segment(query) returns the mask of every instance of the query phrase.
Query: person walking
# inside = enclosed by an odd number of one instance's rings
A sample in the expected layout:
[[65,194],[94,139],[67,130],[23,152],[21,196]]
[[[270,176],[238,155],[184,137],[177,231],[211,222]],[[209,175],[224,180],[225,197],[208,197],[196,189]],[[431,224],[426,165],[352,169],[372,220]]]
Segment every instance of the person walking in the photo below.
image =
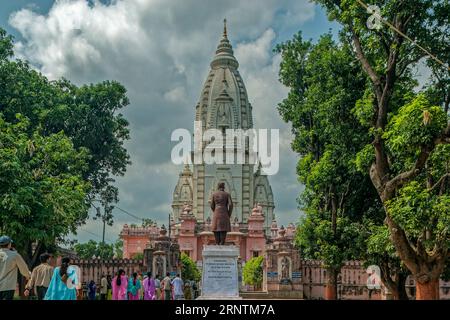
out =
[[112,300],[127,300],[127,296],[128,280],[127,276],[125,275],[125,271],[122,269],[120,269],[117,274],[117,275],[112,281]]
[[71,260],[68,256],[61,259],[61,266],[54,269],[53,275],[46,293],[44,300],[76,300],[78,295],[79,281],[80,281],[76,267],[70,265]]
[[199,294],[198,293],[198,288],[197,283],[194,279],[192,285],[193,296],[194,300],[198,298]]
[[105,275],[106,274],[102,274],[102,277],[100,281],[100,300],[106,300],[108,289],[108,281]]
[[144,292],[144,300],[156,300],[155,287],[155,279],[152,278],[152,276],[151,272],[148,272],[147,274],[147,278],[145,278],[143,282]]
[[96,284],[94,280],[91,280],[88,286],[88,300],[95,300],[96,298],[96,291],[97,287]]
[[184,298],[183,286],[183,282],[180,277],[180,274],[177,274],[175,278],[172,281],[174,300],[183,300]]
[[186,281],[184,287],[184,296],[185,300],[192,300],[192,290],[190,281]]
[[108,300],[112,300],[112,279],[111,275],[108,274],[106,278],[107,280],[107,295],[106,299]]
[[155,280],[155,294],[156,300],[161,300],[161,282],[159,278],[161,277],[158,275],[156,275]]
[[26,285],[26,288],[24,294],[25,296],[29,296],[33,289],[35,287],[35,292],[37,296],[38,300],[43,300],[45,296],[51,280],[53,275],[54,267],[49,264],[49,262],[51,255],[47,253],[40,254],[40,260],[41,264],[33,269],[30,279]]
[[167,271],[166,276],[163,280],[164,298],[164,300],[172,300],[171,295],[171,284],[170,273],[168,272]]
[[141,282],[139,278],[138,277],[138,273],[136,272],[134,272],[132,276],[129,280],[128,287],[128,292],[129,300],[139,300],[140,296],[139,295],[141,287]]
[[31,273],[27,265],[21,255],[16,251],[11,249],[12,245],[12,241],[10,237],[6,236],[1,236],[0,239],[0,300],[13,300],[14,295],[17,283],[18,271],[28,280],[31,276]]

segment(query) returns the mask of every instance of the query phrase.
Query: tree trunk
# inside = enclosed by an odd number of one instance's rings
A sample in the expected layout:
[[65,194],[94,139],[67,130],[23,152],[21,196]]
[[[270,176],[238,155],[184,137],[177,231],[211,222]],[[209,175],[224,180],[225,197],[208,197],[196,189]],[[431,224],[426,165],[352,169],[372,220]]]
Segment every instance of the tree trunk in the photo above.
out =
[[416,280],[416,300],[439,300],[439,279],[433,279],[426,282],[421,282]]
[[408,274],[400,268],[400,262],[393,261],[389,261],[390,259],[388,256],[384,257],[384,261],[380,261],[381,280],[383,284],[391,293],[392,300],[408,300],[408,296],[406,292],[406,288],[405,285]]
[[337,283],[338,271],[332,268],[328,268],[327,271],[327,281],[325,289],[325,299],[328,300],[337,300]]
[[393,289],[391,289],[392,295],[393,300],[409,300],[406,290],[405,283],[406,285],[406,279],[407,277],[402,273],[404,272],[399,272]]

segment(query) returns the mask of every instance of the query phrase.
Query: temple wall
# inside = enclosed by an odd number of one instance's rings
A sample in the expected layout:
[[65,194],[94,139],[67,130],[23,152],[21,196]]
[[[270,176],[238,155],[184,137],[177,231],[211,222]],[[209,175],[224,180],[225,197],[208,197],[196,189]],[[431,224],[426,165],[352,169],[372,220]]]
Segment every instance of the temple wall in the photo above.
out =
[[102,274],[114,276],[119,269],[124,269],[128,277],[134,272],[142,273],[146,272],[144,265],[143,260],[127,259],[113,259],[109,260],[95,259],[84,260],[83,258],[79,260],[74,260],[72,263],[80,268],[81,272],[81,281],[82,283],[86,282],[87,283],[93,279],[99,285],[102,275]]

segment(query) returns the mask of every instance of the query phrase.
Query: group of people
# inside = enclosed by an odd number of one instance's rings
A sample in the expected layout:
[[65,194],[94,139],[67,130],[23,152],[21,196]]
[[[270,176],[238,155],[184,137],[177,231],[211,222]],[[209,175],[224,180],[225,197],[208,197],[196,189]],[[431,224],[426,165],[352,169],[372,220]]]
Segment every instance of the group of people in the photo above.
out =
[[49,262],[52,255],[48,253],[44,253],[40,255],[40,265],[35,268],[30,272],[27,264],[13,246],[13,242],[9,236],[0,236],[0,300],[13,300],[17,284],[18,271],[27,281],[24,292],[24,296],[29,296],[33,289],[36,295],[39,300],[69,300],[76,299],[77,293],[77,287],[79,276],[78,269],[74,266],[70,265],[70,258],[63,258],[59,267],[54,268]]
[[[80,281],[80,269],[71,263],[71,259],[67,257],[62,258],[59,266],[53,267],[50,262],[52,255],[48,253],[40,254],[40,264],[31,272],[24,260],[14,248],[12,240],[6,236],[1,236],[0,241],[0,300],[12,300],[16,289],[18,272],[27,279],[24,292],[24,296],[30,296],[34,292],[38,300],[73,300],[80,299],[82,285]],[[169,272],[162,280],[158,274],[154,278],[150,271],[144,278],[135,271],[129,278],[121,268],[113,279],[110,275],[102,275],[100,283],[100,300],[171,300],[194,299],[199,295],[196,283],[192,281],[183,281],[178,273],[172,280]],[[92,279],[87,286],[87,296],[89,300],[96,300],[97,290],[97,284]]]
[[162,280],[158,274],[155,278],[149,271],[142,281],[142,277],[135,272],[131,277],[127,277],[124,270],[120,269],[112,281],[112,300],[175,300],[194,299],[198,296],[196,283],[193,281],[183,281],[178,273],[172,280],[169,272]]

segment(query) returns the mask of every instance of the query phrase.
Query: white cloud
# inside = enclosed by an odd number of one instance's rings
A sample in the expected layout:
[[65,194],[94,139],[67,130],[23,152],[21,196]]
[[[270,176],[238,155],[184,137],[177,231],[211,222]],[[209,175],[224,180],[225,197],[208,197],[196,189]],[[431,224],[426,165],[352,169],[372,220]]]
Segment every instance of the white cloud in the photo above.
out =
[[175,88],[170,90],[165,93],[164,96],[165,99],[170,102],[175,102],[182,103],[186,98],[186,93],[184,87],[177,87]]
[[[130,122],[132,140],[126,143],[133,163],[124,177],[118,178],[121,201],[118,205],[138,215],[154,217],[162,223],[170,209],[170,200],[179,168],[167,164],[171,150],[170,134],[174,128],[192,128],[195,107],[213,55],[222,32],[222,20],[225,16],[228,21],[228,33],[235,50],[254,111],[255,126],[261,128],[279,128],[281,141],[280,174],[271,178],[277,206],[276,210],[279,221],[286,217],[286,221],[297,220],[296,199],[299,188],[295,176],[296,156],[290,150],[290,128],[281,121],[275,106],[286,96],[287,90],[278,81],[279,55],[274,55],[272,49],[277,40],[278,33],[294,25],[300,28],[302,23],[314,17],[314,5],[306,0],[232,0],[228,1],[172,0],[117,0],[108,5],[95,1],[93,5],[84,0],[57,0],[46,15],[37,14],[29,8],[23,9],[10,16],[10,24],[20,32],[24,40],[15,45],[16,54],[28,61],[51,79],[63,76],[78,84],[113,79],[120,81],[128,89],[131,105],[123,112]],[[128,221],[126,216],[116,215],[117,222]]]

